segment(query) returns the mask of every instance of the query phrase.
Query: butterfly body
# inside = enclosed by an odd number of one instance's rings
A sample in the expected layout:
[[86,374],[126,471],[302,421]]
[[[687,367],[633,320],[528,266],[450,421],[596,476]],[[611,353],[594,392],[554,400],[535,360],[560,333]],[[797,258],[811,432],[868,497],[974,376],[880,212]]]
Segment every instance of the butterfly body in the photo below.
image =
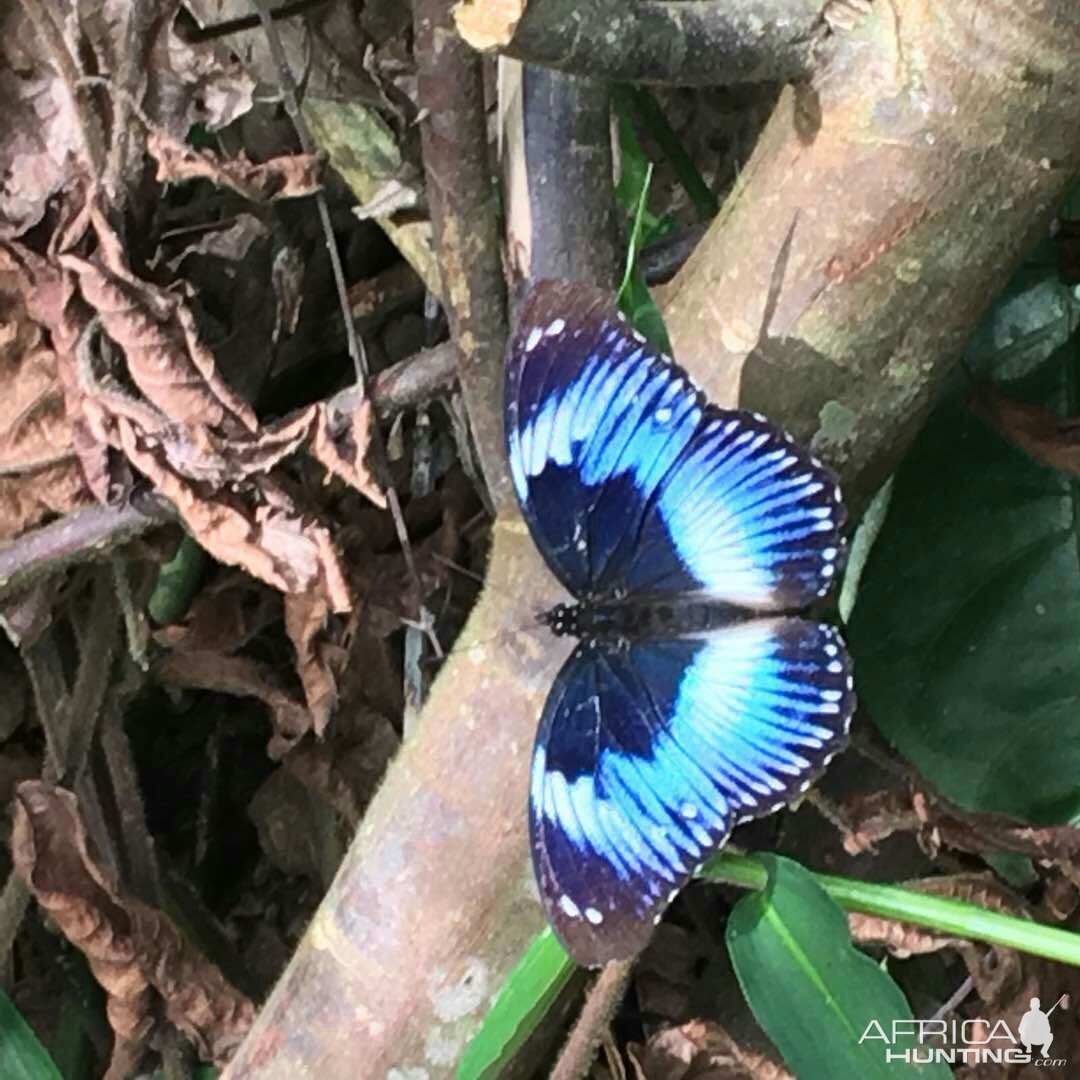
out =
[[602,641],[609,647],[625,647],[631,641],[660,637],[673,637],[699,633],[733,624],[751,617],[747,611],[721,602],[696,600],[691,597],[673,599],[645,600],[639,598],[603,601],[585,601],[574,604],[558,604],[541,616],[541,621],[557,636],[573,636],[586,641]]
[[712,406],[678,365],[657,353],[622,322],[607,297],[593,288],[566,282],[541,282],[523,305],[507,357],[505,415],[507,450],[517,496],[536,546],[576,603],[557,605],[540,617],[553,634],[580,638],[551,687],[540,720],[532,758],[529,815],[533,863],[546,915],[573,957],[588,966],[631,955],[643,947],[669,900],[739,821],[776,810],[805,789],[844,743],[854,703],[850,664],[836,629],[798,615],[828,592],[842,564],[844,511],[835,476],[762,416]]

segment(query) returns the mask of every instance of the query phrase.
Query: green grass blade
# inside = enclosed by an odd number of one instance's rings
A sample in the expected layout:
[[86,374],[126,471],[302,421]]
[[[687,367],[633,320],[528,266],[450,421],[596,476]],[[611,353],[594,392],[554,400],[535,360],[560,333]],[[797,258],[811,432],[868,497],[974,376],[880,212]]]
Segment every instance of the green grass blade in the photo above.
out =
[[636,118],[641,129],[647,131],[667,159],[701,220],[708,221],[719,212],[718,200],[686,151],[652,92],[646,87],[623,84],[614,91],[617,105]]
[[480,1030],[468,1045],[458,1067],[457,1080],[487,1080],[500,1074],[552,1005],[574,971],[575,966],[550,929],[545,928],[532,942],[503,985]]

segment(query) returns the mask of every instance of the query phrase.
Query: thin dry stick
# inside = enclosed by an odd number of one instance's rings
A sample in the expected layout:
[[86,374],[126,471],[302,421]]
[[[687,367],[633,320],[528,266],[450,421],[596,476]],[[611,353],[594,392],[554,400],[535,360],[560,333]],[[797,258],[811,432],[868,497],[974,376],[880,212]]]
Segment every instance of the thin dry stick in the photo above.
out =
[[10,872],[0,896],[0,963],[6,964],[29,904],[30,896],[29,890],[22,878],[14,871]]
[[132,0],[123,7],[122,24],[123,42],[120,50],[116,78],[118,93],[114,97],[111,137],[102,185],[108,199],[118,210],[126,201],[129,187],[136,179],[140,170],[144,147],[142,135],[131,123],[132,105],[145,77],[149,35],[157,20],[159,4],[152,0]]
[[[302,113],[296,90],[296,84],[283,49],[270,6],[263,0],[254,0],[278,72],[279,86],[283,102],[296,130],[303,152],[311,155],[318,151]],[[328,204],[321,189],[315,197],[336,287],[344,319],[349,355],[353,362],[357,381],[365,384],[369,374],[366,355],[352,318],[343,268],[335,239]]]
[[551,1080],[579,1080],[587,1076],[605,1033],[624,996],[634,960],[612,961],[603,968],[587,995],[582,1011],[551,1073]]
[[[357,382],[365,391],[369,373],[366,355],[352,318],[347,288],[325,196],[320,190],[315,196],[343,316],[349,354],[353,361]],[[302,113],[296,90],[296,84],[286,58],[267,0],[254,0],[277,68],[283,101],[297,132],[303,152],[317,153],[317,148]],[[407,571],[419,602],[422,590],[399,500],[392,483],[386,482],[387,502],[406,564]],[[372,428],[372,442],[376,460],[385,477],[385,451],[378,428]]]
[[135,764],[123,722],[122,709],[115,694],[106,706],[101,726],[100,739],[111,781],[115,800],[119,810],[122,839],[121,846],[127,861],[126,870],[128,880],[133,890],[141,899],[156,906],[161,904],[160,874],[153,840],[147,828],[144,806]]
[[88,755],[98,723],[110,677],[117,644],[120,619],[112,575],[108,567],[102,567],[95,576],[89,613],[79,635],[81,651],[79,666],[64,720],[60,782],[77,777]]
[[[187,40],[192,43],[200,43],[217,39],[253,29],[260,25],[261,15],[247,15],[226,20],[190,31],[186,36]],[[270,15],[273,20],[277,21],[301,14],[327,3],[329,0],[291,0],[271,10]]]

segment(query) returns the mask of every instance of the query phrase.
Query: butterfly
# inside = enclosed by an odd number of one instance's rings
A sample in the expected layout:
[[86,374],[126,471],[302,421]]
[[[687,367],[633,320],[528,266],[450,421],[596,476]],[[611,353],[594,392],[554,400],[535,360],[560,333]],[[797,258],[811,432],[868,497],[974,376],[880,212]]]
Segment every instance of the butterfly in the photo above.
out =
[[793,615],[827,594],[843,564],[845,511],[835,475],[759,414],[721,409],[707,402],[685,371],[627,326],[605,292],[578,283],[545,281],[535,285],[521,306],[505,364],[505,437],[513,485],[535,546],[577,603],[558,605],[540,617],[553,632],[580,638],[549,690],[534,743],[529,792],[530,845],[545,916],[574,960],[591,967],[640,952],[670,900],[738,822],[775,811],[806,789],[844,744],[855,703],[850,661],[836,628]]

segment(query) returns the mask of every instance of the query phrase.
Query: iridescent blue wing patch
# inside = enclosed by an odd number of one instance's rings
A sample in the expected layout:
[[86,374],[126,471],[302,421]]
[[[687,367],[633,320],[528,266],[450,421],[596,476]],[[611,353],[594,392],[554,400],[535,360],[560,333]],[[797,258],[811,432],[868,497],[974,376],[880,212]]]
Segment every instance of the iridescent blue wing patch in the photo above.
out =
[[634,954],[643,947],[669,900],[739,821],[773,811],[807,788],[844,741],[854,704],[848,657],[835,629],[795,617],[746,620],[706,634],[615,646],[601,642],[583,642],[563,666],[548,697],[537,736],[530,785],[530,831],[533,861],[547,918],[573,957],[589,967]]
[[516,492],[537,547],[556,576],[579,598],[695,593],[754,610],[777,611],[802,607],[829,590],[842,559],[844,511],[834,475],[762,417],[710,406],[680,366],[656,352],[621,320],[606,294],[577,283],[542,282],[534,288],[521,310],[506,364],[505,426],[509,459]]

